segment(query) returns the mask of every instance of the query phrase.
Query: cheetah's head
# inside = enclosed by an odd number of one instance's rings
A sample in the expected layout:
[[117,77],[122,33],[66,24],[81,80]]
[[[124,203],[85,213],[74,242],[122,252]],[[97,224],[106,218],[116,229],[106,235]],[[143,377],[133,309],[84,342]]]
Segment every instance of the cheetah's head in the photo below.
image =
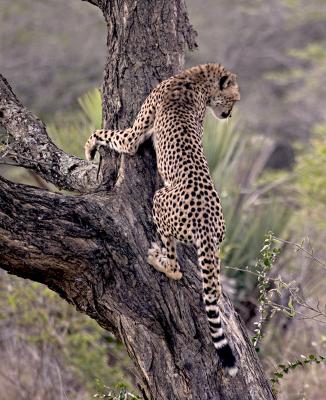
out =
[[215,117],[219,119],[223,119],[227,118],[231,116],[231,112],[236,101],[240,101],[240,93],[238,83],[237,85],[236,75],[230,72],[225,72],[227,73],[222,74],[218,82],[218,84],[209,100],[208,105],[211,109]]

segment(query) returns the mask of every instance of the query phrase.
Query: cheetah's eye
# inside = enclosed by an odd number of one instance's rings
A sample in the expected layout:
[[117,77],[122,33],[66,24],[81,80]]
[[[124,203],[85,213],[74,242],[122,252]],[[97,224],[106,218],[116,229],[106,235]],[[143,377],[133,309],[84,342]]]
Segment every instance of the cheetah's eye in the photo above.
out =
[[220,85],[220,90],[222,90],[227,87],[227,84],[226,83],[229,77],[227,76],[223,76],[220,78],[219,87]]

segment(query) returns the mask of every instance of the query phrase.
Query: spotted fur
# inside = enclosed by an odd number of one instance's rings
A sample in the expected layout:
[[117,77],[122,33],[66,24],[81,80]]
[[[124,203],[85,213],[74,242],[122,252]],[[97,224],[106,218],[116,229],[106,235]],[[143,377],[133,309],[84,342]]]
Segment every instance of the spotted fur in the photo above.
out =
[[220,268],[219,246],[224,237],[225,228],[220,201],[211,179],[202,146],[203,120],[208,105],[217,118],[226,118],[230,116],[234,103],[240,99],[239,88],[236,81],[236,76],[218,64],[205,64],[186,70],[178,75],[164,81],[155,88],[145,101],[132,127],[124,130],[97,130],[90,137],[85,146],[86,158],[92,161],[99,145],[108,146],[119,152],[134,154],[142,142],[151,136],[156,150],[158,169],[164,181],[164,187],[155,193],[153,211],[154,221],[162,241],[162,247],[154,242],[148,252],[148,262],[157,270],[176,280],[181,279],[182,275],[176,254],[176,241],[194,245],[197,249],[198,259],[202,274],[203,296],[212,339],[222,364],[233,377],[237,373],[236,361],[222,328],[220,316],[219,301],[221,290],[219,278]]

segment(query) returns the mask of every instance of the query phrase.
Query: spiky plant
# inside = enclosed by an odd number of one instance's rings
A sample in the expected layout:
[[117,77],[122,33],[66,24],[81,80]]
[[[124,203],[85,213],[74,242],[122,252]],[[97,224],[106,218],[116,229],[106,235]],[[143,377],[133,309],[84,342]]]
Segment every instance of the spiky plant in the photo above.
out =
[[[231,267],[240,268],[251,267],[255,264],[264,240],[264,235],[271,230],[277,235],[281,235],[285,228],[289,218],[290,212],[282,197],[278,196],[279,188],[287,182],[283,176],[273,182],[261,183],[261,178],[264,174],[266,163],[273,149],[272,141],[261,136],[245,134],[237,127],[236,122],[216,123],[212,117],[208,115],[205,122],[204,132],[204,147],[214,182],[220,195],[227,228],[226,239],[223,244],[223,254],[224,264]],[[229,270],[228,275],[237,278],[237,286],[250,291],[255,281],[250,275],[239,271]]]

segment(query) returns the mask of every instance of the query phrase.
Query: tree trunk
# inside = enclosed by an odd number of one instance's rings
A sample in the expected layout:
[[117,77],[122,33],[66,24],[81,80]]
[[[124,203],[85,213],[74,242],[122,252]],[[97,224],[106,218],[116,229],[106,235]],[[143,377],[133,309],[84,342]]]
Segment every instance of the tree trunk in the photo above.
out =
[[[157,239],[151,215],[153,193],[161,184],[156,170],[155,155],[151,144],[145,143],[134,157],[101,153],[104,158],[100,184],[96,180],[96,169],[94,165],[65,154],[50,141],[42,123],[20,104],[5,79],[0,78],[0,121],[14,140],[3,150],[3,155],[14,159],[17,164],[33,169],[45,179],[61,188],[83,192],[78,196],[70,196],[29,187],[0,179],[0,267],[16,275],[43,283],[97,321],[102,327],[113,332],[124,344],[134,364],[140,390],[145,399],[161,400],[274,399],[273,395],[243,324],[235,312],[228,299],[223,298],[223,320],[226,332],[239,360],[239,374],[234,378],[229,377],[221,370],[210,336],[201,294],[201,281],[193,249],[181,249],[180,255],[183,277],[181,281],[171,281],[147,264],[146,257],[151,241]],[[183,0],[118,0],[110,1],[92,0],[91,3],[101,8],[108,25],[108,51],[103,88],[103,122],[105,127],[122,128],[131,124],[145,97],[158,82],[182,69],[185,47],[195,47],[194,33],[189,23]]]

